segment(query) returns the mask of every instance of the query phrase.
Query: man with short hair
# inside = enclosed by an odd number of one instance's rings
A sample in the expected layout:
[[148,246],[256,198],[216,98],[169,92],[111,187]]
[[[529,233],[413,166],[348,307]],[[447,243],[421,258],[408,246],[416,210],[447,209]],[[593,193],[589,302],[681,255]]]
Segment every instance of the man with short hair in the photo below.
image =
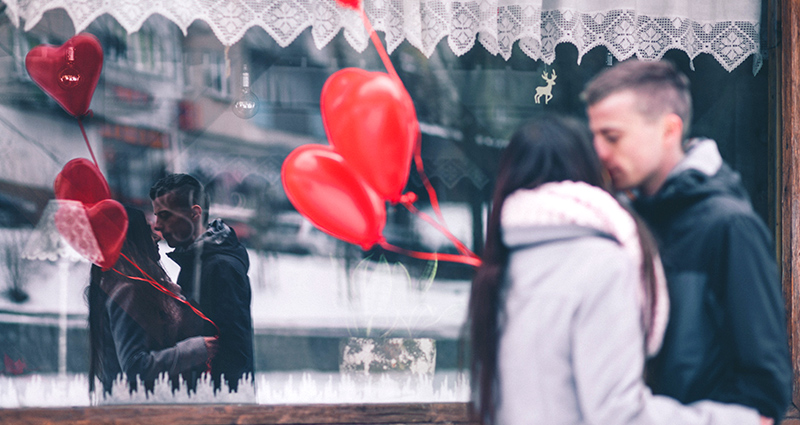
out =
[[686,139],[692,112],[688,78],[667,62],[626,61],[605,71],[590,82],[583,93],[596,150],[617,190],[628,191],[633,198],[633,207],[645,220],[657,238],[668,282],[671,307],[669,322],[660,353],[648,362],[648,382],[656,394],[668,395],[684,403],[707,399],[750,406],[778,424],[790,400],[792,371],[790,366],[783,299],[770,235],[764,223],[755,213],[738,174],[724,163],[714,141],[707,139]]
[[238,391],[238,380],[246,374],[253,375],[253,330],[251,310],[251,289],[248,276],[249,258],[245,247],[239,242],[235,232],[220,219],[208,223],[209,201],[202,184],[192,176],[185,174],[172,174],[161,179],[152,186],[149,193],[156,218],[154,228],[174,251],[166,254],[181,267],[177,282],[185,296],[216,324],[219,330],[219,349],[211,364],[211,376],[216,390],[221,387],[222,374],[230,391]]

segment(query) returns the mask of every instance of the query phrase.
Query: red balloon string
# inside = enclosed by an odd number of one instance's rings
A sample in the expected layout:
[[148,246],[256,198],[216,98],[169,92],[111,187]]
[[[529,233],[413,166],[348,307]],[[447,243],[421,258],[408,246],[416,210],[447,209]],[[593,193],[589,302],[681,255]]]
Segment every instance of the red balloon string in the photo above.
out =
[[401,198],[401,204],[406,207],[409,211],[415,214],[433,226],[448,238],[455,246],[462,255],[478,258],[476,254],[469,249],[449,231],[438,201],[438,197],[429,179],[425,173],[421,153],[421,142],[418,138],[415,149],[414,155],[414,159],[417,171],[429,196],[432,208],[436,216],[439,220],[439,223],[426,214],[418,210],[413,204],[414,200],[409,201]]
[[[439,220],[438,222],[417,209],[412,205],[416,197],[404,195],[400,201],[407,209],[432,225],[446,236],[457,248],[462,255],[428,253],[424,253],[406,250],[381,241],[380,245],[388,250],[422,259],[436,259],[463,263],[475,266],[480,266],[481,262],[478,256],[470,250],[447,229],[445,220],[440,208],[437,195],[424,170],[421,154],[421,134],[418,132],[414,155],[416,168],[428,193],[434,213]],[[402,85],[403,84],[391,62],[387,53],[369,20],[362,5],[358,10],[367,31],[385,67],[392,78]]]
[[[95,165],[98,169],[100,168],[92,149],[87,136],[82,120],[83,117],[78,117],[78,120],[79,126],[85,141],[88,149],[91,155],[93,161]],[[87,114],[88,115],[92,114],[90,110]]]
[[417,215],[422,219],[430,224],[447,237],[455,246],[462,255],[476,258],[480,258],[468,248],[457,238],[443,225],[438,222],[428,215],[420,211],[410,203],[403,203],[403,205],[411,212]]
[[479,258],[470,256],[438,253],[430,253],[414,251],[395,246],[390,244],[384,240],[380,240],[379,245],[385,249],[397,253],[419,259],[460,263],[476,267],[480,267],[482,262]]
[[439,205],[438,197],[430,181],[425,172],[421,155],[421,134],[420,134],[416,143],[414,154],[414,160],[417,172],[421,179],[424,186],[425,187],[430,199],[431,205],[435,214],[442,224],[442,225],[447,226]]
[[387,53],[382,44],[376,32],[371,25],[363,7],[358,9],[363,22],[368,33],[384,65],[391,77],[402,84],[402,82],[399,77],[389,58]]
[[218,326],[210,319],[187,301],[163,286],[151,277],[134,262],[123,253],[119,255],[124,258],[136,268],[145,278],[141,278],[127,275],[115,269],[111,269],[121,275],[130,279],[149,283],[152,286],[159,291],[186,305],[197,315],[202,319],[212,324],[216,330],[216,337],[218,338],[220,332]]

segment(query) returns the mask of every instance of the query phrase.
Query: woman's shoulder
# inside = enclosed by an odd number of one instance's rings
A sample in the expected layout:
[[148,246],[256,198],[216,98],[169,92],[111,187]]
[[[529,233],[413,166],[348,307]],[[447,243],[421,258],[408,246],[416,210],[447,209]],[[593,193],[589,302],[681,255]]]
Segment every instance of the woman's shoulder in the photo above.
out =
[[[620,244],[612,238],[598,235],[560,239],[515,250],[510,257],[508,276],[513,286],[518,290],[526,292],[533,291],[551,294],[564,293],[578,299],[599,291],[621,279],[627,280],[636,274],[631,272],[637,269]],[[636,285],[630,285],[632,291]]]

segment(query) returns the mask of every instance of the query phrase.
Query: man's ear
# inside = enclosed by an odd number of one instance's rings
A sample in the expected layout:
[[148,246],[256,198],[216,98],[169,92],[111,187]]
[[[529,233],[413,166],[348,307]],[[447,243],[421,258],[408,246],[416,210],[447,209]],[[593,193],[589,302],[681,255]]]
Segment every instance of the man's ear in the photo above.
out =
[[203,208],[198,205],[193,205],[191,208],[192,211],[191,216],[193,220],[195,220],[199,221],[202,216],[202,209]]
[[663,116],[663,133],[664,141],[668,143],[671,146],[680,148],[683,138],[683,130],[684,126],[683,121],[677,114],[670,113]]

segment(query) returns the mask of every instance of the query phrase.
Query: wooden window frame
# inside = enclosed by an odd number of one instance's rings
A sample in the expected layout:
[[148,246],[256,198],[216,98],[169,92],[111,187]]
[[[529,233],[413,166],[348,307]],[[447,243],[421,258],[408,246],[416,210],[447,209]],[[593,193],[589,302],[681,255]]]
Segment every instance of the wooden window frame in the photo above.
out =
[[783,425],[800,425],[800,326],[800,258],[797,254],[800,250],[800,184],[800,77],[800,8],[800,0],[769,0],[767,16],[768,47],[773,46],[769,50],[769,63],[776,65],[769,67],[771,113],[770,140],[780,144],[769,149],[774,153],[774,196],[777,251],[780,265],[787,316],[787,325],[792,365],[792,400]]
[[186,405],[139,405],[71,408],[36,408],[0,409],[0,424],[113,424],[118,425],[165,424],[179,425],[198,424],[214,425],[219,424],[385,424],[478,424],[469,421],[468,405],[464,403],[433,403],[391,404],[283,405],[226,405],[222,404]]

